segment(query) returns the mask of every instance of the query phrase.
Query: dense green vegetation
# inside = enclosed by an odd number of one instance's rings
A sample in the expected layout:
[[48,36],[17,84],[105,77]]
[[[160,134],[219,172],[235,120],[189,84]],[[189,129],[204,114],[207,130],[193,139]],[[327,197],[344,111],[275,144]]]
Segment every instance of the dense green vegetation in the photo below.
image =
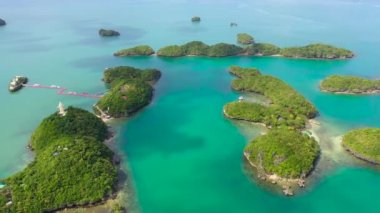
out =
[[240,78],[253,76],[257,76],[261,74],[259,70],[255,68],[245,68],[237,66],[232,66],[229,68],[229,72],[234,75]]
[[238,34],[237,35],[237,41],[238,43],[246,45],[254,43],[254,38],[250,35],[246,33],[240,33]]
[[200,22],[201,20],[202,19],[198,16],[193,16],[195,17],[192,17],[191,21],[194,22]]
[[120,33],[114,30],[104,29],[100,29],[98,33],[99,33],[99,35],[104,37],[115,36],[119,36],[120,34]]
[[302,47],[295,47],[285,48],[281,49],[280,54],[286,57],[299,58],[305,58],[326,59],[342,59],[351,58],[355,55],[352,52],[346,49],[334,47],[334,46],[322,44],[312,44]]
[[242,54],[244,53],[244,49],[238,46],[230,44],[222,43],[217,43],[219,44],[212,45],[209,47],[207,56],[212,57],[219,57],[232,56]]
[[114,56],[147,56],[151,55],[155,53],[153,49],[150,46],[146,45],[140,45],[135,47],[119,50],[118,52],[114,53]]
[[[106,132],[106,128],[102,121],[93,114],[83,110],[69,107],[65,116],[55,113],[44,120],[33,135],[35,136],[32,144],[37,147],[35,160],[31,163],[22,171],[4,180],[6,186],[0,190],[0,212],[45,212],[68,207],[72,207],[91,204],[99,202],[108,197],[113,193],[117,178],[117,174],[116,167],[112,164],[113,152],[101,141],[105,138]],[[4,205],[10,201],[11,205]]]
[[104,141],[107,136],[107,126],[100,120],[97,117],[86,111],[78,108],[68,107],[66,116],[58,116],[58,113],[55,113],[44,119],[32,135],[31,140],[31,147],[37,151],[45,148],[52,141],[62,137],[74,135],[79,136],[85,136],[92,137],[100,141]]
[[345,76],[333,75],[328,77],[321,82],[320,88],[325,91],[339,93],[341,92],[346,93],[371,93],[380,90],[380,80],[371,80],[359,77],[351,76]]
[[240,54],[244,52],[243,48],[235,45],[223,43],[219,43],[211,46],[207,45],[202,42],[198,41],[193,41],[187,43],[183,45],[172,45],[164,47],[158,50],[157,53],[158,56],[172,57],[191,56],[198,56],[219,57],[223,57],[236,55]]
[[176,45],[171,45],[162,48],[157,51],[157,55],[159,56],[172,57],[179,57],[184,56],[186,55],[186,51],[182,46]]
[[150,82],[154,82],[158,80],[161,76],[161,72],[159,70],[153,69],[140,69],[128,66],[119,66],[117,67],[109,68],[105,70],[103,79],[105,83],[112,85],[116,82],[121,81],[125,81],[132,82],[138,80],[140,80]]
[[257,71],[255,69],[241,68],[234,66],[230,68],[230,72],[240,77],[232,81],[232,88],[238,91],[256,93],[264,96],[272,102],[268,107],[260,103],[239,102],[235,102],[227,104],[224,109],[226,114],[232,118],[262,123],[266,124],[269,127],[285,126],[297,129],[302,129],[305,125],[307,120],[316,116],[317,112],[314,106],[301,95],[287,84],[279,79],[268,75],[262,75]]
[[205,56],[208,54],[209,46],[203,43],[204,42],[196,41],[191,41],[193,42],[189,42],[183,45],[182,46],[183,50],[185,55],[192,55],[201,56]]
[[289,178],[301,178],[306,177],[313,168],[315,162],[319,154],[320,149],[316,141],[312,138],[300,132],[283,128],[271,130],[265,135],[260,136],[252,141],[245,149],[246,152],[250,161],[255,164],[259,171],[263,169],[266,174],[276,174],[282,177]]
[[357,157],[373,163],[380,164],[380,128],[365,128],[353,130],[344,135],[342,144],[347,150]]
[[[97,106],[104,112],[113,117],[123,117],[135,112],[150,103],[153,93],[153,88],[151,84],[155,83],[161,76],[161,72],[154,69],[147,69],[143,70],[126,66],[121,66],[119,67],[109,68],[104,73],[104,81],[110,85],[110,90],[98,101]],[[96,107],[95,110],[97,112]]]
[[269,56],[276,55],[280,54],[280,48],[272,44],[266,43],[255,43],[253,44],[248,46],[245,51],[247,55],[252,55],[265,56]]
[[319,154],[319,146],[313,138],[298,131],[305,127],[307,120],[316,116],[318,112],[313,105],[287,84],[279,79],[272,76],[260,74],[259,70],[252,68],[244,68],[233,65],[230,69],[230,73],[238,77],[232,83],[232,88],[238,91],[247,92],[251,92],[262,95],[270,100],[270,104],[242,101],[228,103],[224,107],[224,113],[229,118],[265,124],[270,129],[268,133],[253,140],[246,148],[245,152],[250,162],[254,164],[260,172],[267,174],[275,174],[284,178],[302,178],[308,175],[312,168]]
[[[330,45],[320,44],[313,44],[301,47],[281,48],[275,45],[267,43],[255,43],[254,38],[247,34],[243,33],[238,34],[238,42],[245,45],[244,47],[225,43],[219,43],[212,45],[208,45],[200,41],[195,41],[189,42],[183,45],[171,45],[160,48],[157,52],[157,56],[172,57],[195,56],[219,57],[223,57],[240,55],[255,56],[279,56],[295,58],[329,59],[344,59],[353,57],[354,55],[351,51],[344,49],[334,47]],[[155,52],[148,46],[143,45],[120,51],[113,55],[119,56],[142,55],[150,55]]]

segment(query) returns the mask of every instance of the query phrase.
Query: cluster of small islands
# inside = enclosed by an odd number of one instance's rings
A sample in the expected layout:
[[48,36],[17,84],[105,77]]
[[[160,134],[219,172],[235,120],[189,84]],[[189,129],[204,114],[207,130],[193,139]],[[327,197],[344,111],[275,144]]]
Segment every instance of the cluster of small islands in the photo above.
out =
[[[86,207],[101,204],[117,196],[120,169],[118,165],[121,161],[106,142],[114,136],[104,121],[114,118],[124,118],[132,115],[151,102],[154,91],[154,84],[161,78],[161,72],[156,69],[142,69],[126,66],[118,66],[105,69],[103,80],[108,86],[109,90],[93,107],[94,113],[74,107],[63,108],[44,119],[32,134],[29,146],[36,154],[35,159],[23,170],[7,178],[0,180],[4,187],[0,188],[0,212],[50,212],[69,208]],[[231,89],[243,93],[253,93],[263,96],[266,101],[260,102],[253,102],[242,98],[237,101],[226,104],[223,109],[225,117],[264,125],[268,130],[265,134],[253,139],[242,152],[245,158],[260,179],[278,184],[286,195],[293,195],[297,187],[304,187],[306,179],[312,172],[316,165],[321,151],[318,142],[308,130],[308,125],[312,119],[319,115],[316,107],[289,85],[276,77],[263,74],[257,69],[232,66],[228,71],[236,77],[232,82]],[[119,57],[126,56],[145,56],[156,55],[162,57],[178,57],[191,56],[214,57],[241,56],[271,56],[316,59],[348,59],[355,56],[352,51],[323,44],[313,44],[300,47],[281,48],[269,43],[256,43],[252,35],[241,33],[236,36],[238,45],[222,43],[208,45],[199,41],[194,41],[181,45],[172,45],[161,48],[155,52],[149,45],[142,45],[118,51],[114,55]],[[343,136],[342,144],[345,149],[356,157],[371,163],[380,164],[380,128],[364,128],[350,131]],[[372,94],[380,92],[380,80],[371,80],[358,77],[332,75],[323,80],[320,85],[321,91],[334,93],[359,94]],[[102,36],[119,36],[118,31],[101,29],[98,33]],[[122,204],[115,202],[112,206],[112,212],[124,212]],[[17,82],[25,83],[25,77],[18,77],[11,85],[18,87]],[[192,22],[200,22],[200,17],[193,17]],[[5,25],[5,21],[0,18],[0,25]]]

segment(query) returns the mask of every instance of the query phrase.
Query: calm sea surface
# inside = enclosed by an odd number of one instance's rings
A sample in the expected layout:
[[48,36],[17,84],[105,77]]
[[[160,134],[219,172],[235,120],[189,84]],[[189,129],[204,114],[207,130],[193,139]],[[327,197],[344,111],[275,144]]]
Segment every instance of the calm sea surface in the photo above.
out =
[[[61,85],[73,91],[95,93],[104,92],[105,88],[101,80],[104,67],[123,65],[158,68],[163,72],[163,77],[157,85],[155,97],[151,104],[131,119],[114,124],[119,131],[116,147],[127,159],[125,166],[129,171],[139,210],[146,213],[196,212],[380,212],[378,201],[380,196],[380,172],[375,168],[366,166],[343,152],[337,138],[349,129],[367,126],[380,127],[380,96],[344,96],[320,93],[318,89],[319,81],[330,74],[350,74],[373,78],[380,78],[380,2],[373,0],[263,0],[259,1],[237,0],[115,0],[109,1],[91,0],[0,0],[0,17],[7,21],[9,25],[0,29],[0,179],[23,169],[32,158],[26,147],[32,132],[43,118],[55,111],[60,100],[65,104],[90,109],[97,100],[75,97],[59,96],[52,90],[26,88],[15,94],[8,94],[7,87],[10,79],[15,75],[27,75],[32,83]],[[249,140],[261,133],[260,127],[229,121],[222,116],[222,108],[225,103],[236,100],[239,95],[230,90],[231,77],[226,70],[231,65],[258,67],[264,73],[279,77],[291,85],[315,104],[320,112],[319,121],[321,125],[316,131],[321,138],[322,156],[318,166],[309,183],[309,187],[293,197],[285,197],[267,189],[250,177],[242,159],[242,150]],[[141,44],[148,44],[155,48],[170,44],[199,40],[209,43],[225,42],[235,43],[235,35],[240,32],[252,33],[258,42],[271,42],[280,46],[301,45],[316,42],[328,43],[353,50],[357,56],[350,61],[328,61],[249,57],[168,59],[153,57],[116,58],[111,55],[118,49]],[[118,29],[122,35],[117,38],[101,38],[96,34],[100,27]],[[191,24],[190,19],[194,14],[202,17],[201,24]],[[229,27],[230,22],[236,22],[240,26],[233,28]]]

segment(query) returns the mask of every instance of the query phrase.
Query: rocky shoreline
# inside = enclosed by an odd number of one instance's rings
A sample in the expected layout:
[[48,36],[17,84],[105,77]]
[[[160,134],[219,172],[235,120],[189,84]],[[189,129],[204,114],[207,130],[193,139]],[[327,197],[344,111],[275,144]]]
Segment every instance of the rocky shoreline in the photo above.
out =
[[306,187],[306,182],[304,178],[285,178],[281,177],[276,174],[268,174],[263,171],[260,171],[258,167],[253,162],[249,160],[249,156],[247,152],[244,152],[244,158],[250,165],[251,166],[255,168],[257,172],[257,178],[258,178],[263,181],[267,181],[273,184],[275,184],[281,187],[283,194],[287,196],[291,196],[295,195],[295,190],[296,192],[297,187],[302,188]]
[[256,124],[257,125],[259,125],[265,127],[269,129],[271,129],[271,127],[266,125],[266,124],[258,122],[253,122],[247,119],[237,118],[234,117],[229,115],[223,107],[223,113],[225,117],[231,119],[235,120],[244,121]]
[[368,163],[375,165],[380,165],[380,162],[378,162],[374,160],[372,160],[354,151],[348,147],[344,144],[342,143],[343,148],[349,153],[353,156]]
[[338,94],[349,95],[370,95],[379,94],[380,92],[380,90],[361,91],[359,92],[348,91],[344,91],[340,92],[342,91],[337,92],[328,90],[326,89],[322,89],[320,86],[320,90],[323,92],[328,93]]
[[[295,191],[299,188],[304,188],[306,185],[306,180],[305,180],[315,169],[315,164],[313,167],[310,171],[305,177],[295,178],[287,178],[281,177],[276,174],[269,174],[262,171],[249,159],[249,154],[246,152],[243,153],[245,159],[250,165],[251,166],[255,168],[257,172],[257,178],[263,181],[267,181],[273,184],[275,184],[281,187],[283,194],[287,196],[291,196],[295,195]],[[309,127],[305,128],[304,131],[309,132],[309,136],[315,138],[317,142],[319,142],[319,138],[318,137],[313,130],[313,125],[321,125],[317,121],[313,119],[309,119],[308,123]],[[231,116],[223,109],[223,113],[226,118],[243,121],[245,121],[259,125],[267,128],[269,129],[272,128],[267,126],[263,123],[251,122],[251,121],[244,119],[238,119]]]

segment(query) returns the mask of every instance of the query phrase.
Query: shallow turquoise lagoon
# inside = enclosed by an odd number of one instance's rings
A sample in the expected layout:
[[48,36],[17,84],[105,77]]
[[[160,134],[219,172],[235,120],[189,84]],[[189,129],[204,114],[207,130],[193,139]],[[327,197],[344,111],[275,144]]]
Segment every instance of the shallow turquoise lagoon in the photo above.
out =
[[[40,121],[55,110],[60,100],[65,104],[90,109],[96,100],[74,97],[57,96],[54,91],[27,88],[14,95],[9,94],[6,89],[10,79],[17,74],[27,75],[32,83],[61,85],[74,91],[96,93],[106,91],[101,79],[104,68],[119,65],[159,68],[164,74],[157,86],[153,102],[134,117],[114,124],[119,131],[116,147],[126,158],[125,167],[128,171],[135,197],[134,211],[149,212],[336,212],[379,212],[378,198],[380,194],[380,173],[378,169],[366,165],[352,158],[341,150],[337,137],[350,129],[365,126],[380,127],[380,96],[340,96],[318,92],[318,85],[321,79],[330,74],[352,74],[374,78],[380,77],[380,3],[368,0],[359,1],[339,0],[326,1],[308,0],[275,0],[253,1],[244,0],[170,1],[154,0],[74,1],[20,0],[16,1],[4,0],[0,2],[0,16],[8,22],[8,26],[0,28],[0,97],[0,178],[6,177],[22,169],[34,157],[26,149],[29,137]],[[315,130],[321,139],[322,157],[308,187],[296,196],[289,198],[267,189],[255,180],[246,169],[242,157],[242,151],[247,142],[261,132],[261,128],[249,124],[229,121],[222,116],[222,106],[240,96],[229,89],[232,78],[226,70],[231,65],[258,67],[264,73],[279,77],[294,87],[316,105],[320,113],[318,120],[322,125]],[[199,39],[208,43],[225,42],[235,43],[235,35],[240,32],[252,33],[258,41],[267,41],[283,46],[322,42],[352,49],[357,54],[354,59],[347,61],[296,60],[265,57],[193,58],[168,59],[153,57],[113,58],[112,53],[118,49],[139,44],[148,44],[156,48],[165,45]],[[121,32],[122,37],[105,39],[97,36],[97,29],[102,28],[115,28]],[[202,22],[194,26],[189,20],[194,15],[202,16]],[[237,22],[239,27],[229,28],[230,22]]]

